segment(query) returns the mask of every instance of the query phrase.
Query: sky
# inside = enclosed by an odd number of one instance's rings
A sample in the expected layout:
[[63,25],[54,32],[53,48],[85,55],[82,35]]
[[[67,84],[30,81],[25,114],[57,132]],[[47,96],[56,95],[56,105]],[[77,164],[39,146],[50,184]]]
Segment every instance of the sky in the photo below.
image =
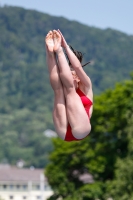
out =
[[61,0],[28,0],[0,0],[0,6],[9,5],[22,7],[28,9],[32,9],[55,16],[62,16],[70,20],[75,20],[84,24],[95,27],[103,29],[110,28],[123,32],[129,35],[133,35],[133,0],[65,0],[67,1]]

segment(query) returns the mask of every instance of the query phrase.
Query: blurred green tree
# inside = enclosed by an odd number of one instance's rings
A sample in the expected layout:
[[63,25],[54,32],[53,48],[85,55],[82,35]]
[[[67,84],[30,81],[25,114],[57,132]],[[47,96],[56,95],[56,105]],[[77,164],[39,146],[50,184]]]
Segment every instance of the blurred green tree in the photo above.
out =
[[127,133],[128,146],[127,151],[127,156],[123,159],[118,157],[115,166],[114,174],[115,174],[113,181],[108,181],[107,184],[107,191],[105,196],[107,197],[111,196],[114,200],[126,200],[128,199],[133,200],[133,107],[132,107],[127,116],[128,120]]
[[[133,109],[133,80],[129,80],[122,83],[116,84],[116,87],[112,90],[108,90],[103,93],[95,98],[94,105],[94,110],[93,115],[91,120],[92,126],[92,130],[90,136],[81,141],[77,142],[72,142],[68,143],[58,139],[53,140],[54,147],[54,151],[50,155],[50,162],[47,167],[45,172],[48,178],[49,182],[52,187],[54,191],[54,196],[50,199],[61,197],[65,200],[70,199],[75,199],[78,194],[81,200],[93,200],[97,198],[101,199],[105,199],[109,180],[111,184],[114,179],[116,173],[120,181],[119,175],[121,175],[119,168],[115,173],[115,167],[120,165],[121,162],[125,160],[127,156],[130,152],[129,148],[131,140],[129,138],[131,134],[128,129],[129,127],[132,131],[131,124],[129,125],[129,114]],[[85,184],[80,180],[80,176],[87,173],[93,175],[93,182],[91,183]],[[123,164],[121,166],[121,170],[123,173],[127,166]],[[129,173],[133,173],[131,168],[130,172],[126,171],[128,176],[130,177]],[[131,158],[128,163],[132,166]],[[126,191],[126,187],[125,187],[123,191]],[[120,187],[115,185],[115,188]],[[123,183],[126,185],[126,182]],[[111,196],[111,192],[109,196]]]

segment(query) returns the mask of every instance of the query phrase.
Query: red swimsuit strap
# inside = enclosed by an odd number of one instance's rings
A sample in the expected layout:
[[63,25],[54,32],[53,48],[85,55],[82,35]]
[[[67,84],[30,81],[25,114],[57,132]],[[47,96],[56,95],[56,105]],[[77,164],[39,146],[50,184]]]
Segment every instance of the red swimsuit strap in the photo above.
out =
[[92,106],[93,102],[89,99],[91,98],[89,98],[78,88],[76,91],[79,96],[82,97],[80,96],[85,96],[89,101],[91,104]]

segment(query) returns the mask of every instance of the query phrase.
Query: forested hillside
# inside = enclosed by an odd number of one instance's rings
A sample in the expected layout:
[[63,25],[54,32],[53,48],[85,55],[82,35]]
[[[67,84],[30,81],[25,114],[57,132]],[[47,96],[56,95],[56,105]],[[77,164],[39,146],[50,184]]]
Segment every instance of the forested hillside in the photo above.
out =
[[26,166],[34,165],[36,167],[42,167],[46,165],[48,161],[47,155],[52,148],[51,140],[45,137],[43,133],[46,129],[54,129],[52,122],[51,112],[53,101],[53,94],[49,84],[46,64],[45,59],[44,38],[48,31],[50,30],[59,28],[63,33],[68,43],[84,53],[84,62],[90,60],[91,64],[85,67],[86,73],[91,77],[95,95],[110,87],[113,87],[116,82],[123,80],[128,79],[130,73],[133,69],[133,36],[129,36],[121,32],[109,29],[103,30],[96,28],[87,26],[77,22],[68,20],[62,17],[55,17],[32,10],[28,10],[21,8],[4,6],[6,7],[0,7],[0,162],[8,162],[13,164],[19,159],[24,159],[26,163]]

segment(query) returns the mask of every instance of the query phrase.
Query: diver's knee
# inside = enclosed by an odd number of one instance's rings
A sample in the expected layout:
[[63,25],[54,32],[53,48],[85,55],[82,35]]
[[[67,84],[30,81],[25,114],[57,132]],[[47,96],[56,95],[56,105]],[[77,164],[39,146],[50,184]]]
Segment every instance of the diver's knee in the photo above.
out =
[[86,137],[88,134],[89,136],[89,134],[91,131],[91,125],[89,122],[86,126],[79,128],[73,129],[72,132],[73,136],[77,139],[82,139]]
[[65,140],[66,133],[66,129],[65,128],[61,128],[57,130],[57,135],[63,140]]

